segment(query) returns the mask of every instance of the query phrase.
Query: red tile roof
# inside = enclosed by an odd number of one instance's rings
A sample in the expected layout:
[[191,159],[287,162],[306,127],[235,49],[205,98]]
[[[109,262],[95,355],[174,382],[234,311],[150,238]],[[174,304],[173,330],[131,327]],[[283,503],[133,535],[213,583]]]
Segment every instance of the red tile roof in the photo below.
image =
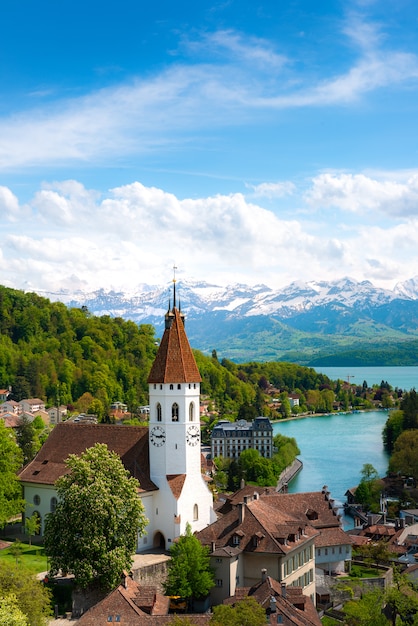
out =
[[172,492],[175,498],[177,499],[180,497],[184,484],[186,478],[186,474],[181,474],[177,475],[167,475],[166,478]]
[[148,383],[198,383],[202,380],[191,348],[185,332],[183,321],[180,313],[177,308],[173,308],[172,313],[173,318],[170,327],[165,329],[155,360],[148,378]]
[[[303,517],[300,513],[295,515],[279,505],[275,500],[266,497],[244,504],[234,509],[196,534],[202,544],[211,546],[212,552],[217,554],[220,548],[228,551],[232,548],[234,554],[236,549],[234,535],[239,536],[239,551],[283,555],[289,552],[318,535],[318,531],[313,528],[307,519]],[[293,535],[293,540],[286,540]]]
[[[224,604],[234,604],[247,596],[252,597],[263,607],[270,616],[269,624],[278,624],[277,616],[280,615],[282,619],[281,623],[287,626],[320,626],[321,622],[319,618],[316,610],[310,598],[304,595],[300,587],[287,587],[283,590],[281,583],[268,576],[266,578],[250,588],[238,588],[236,595],[225,600]],[[275,600],[276,611],[270,614],[271,600],[273,596]]]
[[55,426],[34,460],[24,467],[19,474],[21,481],[32,483],[53,485],[60,476],[68,472],[65,461],[70,454],[80,455],[87,449],[98,443],[105,443],[109,449],[117,453],[125,467],[140,483],[141,491],[150,491],[158,489],[149,477],[149,460],[148,427],[95,424],[76,424],[69,422],[62,422]]
[[[113,624],[118,616],[120,623],[126,626],[160,626],[177,622],[178,617],[174,614],[168,614],[169,598],[155,592],[155,587],[148,590],[135,582],[127,576],[125,581],[98,603],[83,614],[77,622],[80,626],[96,626],[100,624],[107,624],[111,615]],[[208,626],[211,618],[210,614],[192,614],[192,622],[197,626]]]

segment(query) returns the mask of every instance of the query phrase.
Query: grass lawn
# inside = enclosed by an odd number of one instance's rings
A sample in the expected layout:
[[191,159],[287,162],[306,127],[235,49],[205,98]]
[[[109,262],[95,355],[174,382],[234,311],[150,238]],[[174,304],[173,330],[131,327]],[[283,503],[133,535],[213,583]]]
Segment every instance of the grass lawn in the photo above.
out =
[[26,568],[34,574],[46,571],[48,569],[47,564],[47,559],[42,546],[32,545],[31,546],[27,543],[19,542],[13,542],[10,546],[0,550],[0,561],[8,563],[17,563]]
[[352,567],[351,574],[343,577],[339,577],[339,580],[357,580],[363,578],[377,578],[382,576],[382,571],[376,568],[364,566],[354,565]]

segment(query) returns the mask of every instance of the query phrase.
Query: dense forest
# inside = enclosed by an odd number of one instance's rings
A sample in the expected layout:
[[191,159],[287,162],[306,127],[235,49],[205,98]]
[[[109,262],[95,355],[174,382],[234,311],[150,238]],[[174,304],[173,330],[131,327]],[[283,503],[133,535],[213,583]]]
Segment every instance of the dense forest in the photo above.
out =
[[[12,397],[16,400],[29,397],[40,397],[50,406],[59,402],[68,406],[75,405],[86,394],[91,397],[93,410],[103,416],[111,403],[118,400],[127,404],[131,411],[148,402],[147,376],[159,345],[151,325],[137,325],[133,322],[107,316],[92,316],[86,308],[68,308],[62,303],[52,302],[33,293],[27,293],[0,286],[0,387],[12,387]],[[287,363],[252,363],[238,365],[226,359],[218,361],[215,350],[210,358],[195,350],[196,359],[203,379],[202,394],[209,397],[220,414],[238,414],[240,407],[254,406],[261,415],[268,385],[289,393],[296,389],[303,393],[329,387],[331,383],[326,376],[316,373],[313,369]]]

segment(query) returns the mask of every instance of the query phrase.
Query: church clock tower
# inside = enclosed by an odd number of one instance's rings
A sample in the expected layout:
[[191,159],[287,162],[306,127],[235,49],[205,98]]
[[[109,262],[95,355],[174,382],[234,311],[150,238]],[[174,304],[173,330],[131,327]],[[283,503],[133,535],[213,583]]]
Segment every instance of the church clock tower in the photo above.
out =
[[184,531],[188,522],[194,531],[200,530],[215,519],[212,496],[201,473],[200,391],[201,377],[184,329],[184,316],[176,304],[176,285],[174,280],[173,308],[169,307],[165,317],[165,330],[154,362],[148,378],[150,411],[149,432],[150,478],[158,487],[158,493],[154,495],[153,527],[164,537],[166,547],[170,547],[172,541]]

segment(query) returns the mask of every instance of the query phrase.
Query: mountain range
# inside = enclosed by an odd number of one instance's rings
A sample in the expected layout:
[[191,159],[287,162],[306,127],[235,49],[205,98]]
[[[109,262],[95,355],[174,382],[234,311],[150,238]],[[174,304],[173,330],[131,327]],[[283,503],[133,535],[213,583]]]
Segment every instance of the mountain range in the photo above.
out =
[[[358,365],[418,365],[418,276],[397,285],[392,291],[376,287],[369,281],[359,282],[349,278],[331,281],[294,282],[280,289],[273,289],[262,284],[254,286],[236,284],[225,287],[203,282],[176,282],[176,303],[186,315],[187,332],[192,346],[210,355],[216,349],[217,356],[239,362],[246,361],[284,360],[311,366]],[[71,307],[87,307],[92,314],[123,318],[155,326],[157,337],[162,334],[165,311],[173,304],[173,284],[163,286],[140,285],[131,293],[102,289],[91,292],[73,291],[37,292],[51,300],[60,301]]]

